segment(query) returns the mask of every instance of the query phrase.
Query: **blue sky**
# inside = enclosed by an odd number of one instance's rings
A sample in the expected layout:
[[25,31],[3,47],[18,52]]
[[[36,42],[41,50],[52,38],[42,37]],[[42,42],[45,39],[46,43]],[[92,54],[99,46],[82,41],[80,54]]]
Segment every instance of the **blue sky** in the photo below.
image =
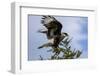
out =
[[[82,54],[80,58],[87,58],[88,56],[88,19],[87,17],[73,16],[54,16],[57,20],[61,22],[63,26],[62,31],[63,32],[67,32],[69,35],[71,39],[72,37],[72,41],[71,43],[72,49],[80,49],[82,50]],[[46,48],[38,49],[37,48],[44,43],[48,42],[47,41],[46,35],[42,34],[37,32],[38,30],[43,29],[43,25],[41,24],[41,20],[42,16],[29,15],[28,18],[29,19],[28,22],[29,20],[28,25],[28,60],[36,60],[40,59],[40,55],[45,59],[49,58],[52,54],[51,52],[47,52],[47,50],[51,49],[50,48]]]

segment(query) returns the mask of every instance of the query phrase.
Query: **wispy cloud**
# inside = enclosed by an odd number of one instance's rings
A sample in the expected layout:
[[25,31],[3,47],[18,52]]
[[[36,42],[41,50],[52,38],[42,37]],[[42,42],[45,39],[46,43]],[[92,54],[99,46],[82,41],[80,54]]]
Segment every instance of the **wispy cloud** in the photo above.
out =
[[88,39],[87,36],[87,31],[86,33],[82,33],[82,31],[84,31],[88,28],[83,29],[83,26],[87,27],[87,17],[57,17],[58,20],[63,24],[63,28],[62,31],[69,33],[70,37],[73,38],[71,44],[73,47],[74,48],[79,49],[83,49],[84,46],[85,46],[88,46],[86,45],[82,46],[84,45],[81,45],[79,42],[83,40],[87,40]]

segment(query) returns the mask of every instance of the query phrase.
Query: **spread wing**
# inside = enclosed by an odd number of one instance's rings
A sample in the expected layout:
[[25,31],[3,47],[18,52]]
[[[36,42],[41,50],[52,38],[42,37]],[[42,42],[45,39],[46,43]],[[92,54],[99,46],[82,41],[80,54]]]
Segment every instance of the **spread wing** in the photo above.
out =
[[61,34],[62,25],[57,19],[52,16],[43,16],[41,22],[43,25],[44,26],[48,29],[47,34],[47,38],[49,39],[53,38],[53,37]]

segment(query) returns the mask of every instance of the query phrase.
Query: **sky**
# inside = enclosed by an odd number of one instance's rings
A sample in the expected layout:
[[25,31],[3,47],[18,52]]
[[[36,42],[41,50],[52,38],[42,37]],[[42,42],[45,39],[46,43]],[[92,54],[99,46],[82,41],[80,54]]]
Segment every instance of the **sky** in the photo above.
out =
[[[73,49],[79,50],[78,49],[82,50],[82,54],[81,54],[80,58],[87,58],[88,56],[88,17],[72,16],[54,16],[58,21],[62,23],[63,26],[62,31],[63,32],[65,32],[69,34],[70,38],[72,38],[72,40],[70,44],[72,46],[72,50]],[[34,60],[38,60],[40,59],[40,55],[45,59],[49,58],[52,54],[52,52],[48,52],[46,51],[50,49],[51,48],[46,48],[38,49],[38,47],[47,42],[47,39],[45,34],[39,33],[38,34],[38,30],[42,29],[44,28],[42,24],[41,25],[41,20],[42,16],[34,15],[29,15],[28,18],[28,59],[29,61]]]

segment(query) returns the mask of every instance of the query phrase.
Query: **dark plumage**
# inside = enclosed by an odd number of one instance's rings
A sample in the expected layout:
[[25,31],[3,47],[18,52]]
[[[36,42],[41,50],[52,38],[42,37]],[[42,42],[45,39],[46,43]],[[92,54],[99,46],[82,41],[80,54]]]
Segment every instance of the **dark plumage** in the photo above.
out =
[[54,36],[61,35],[62,24],[58,21],[52,16],[43,16],[42,20],[41,21],[42,25],[43,23],[43,27],[44,25],[47,29],[46,35],[47,33],[47,38],[50,39],[54,37]]
[[57,48],[60,42],[67,36],[69,35],[66,33],[61,33],[62,28],[62,24],[52,16],[43,16],[41,22],[43,25],[44,26],[45,26],[47,30],[41,31],[43,30],[38,31],[41,33],[45,33],[47,36],[47,38],[49,42],[48,43],[41,45],[43,46],[38,47],[39,49],[45,47],[51,46],[55,48]]

